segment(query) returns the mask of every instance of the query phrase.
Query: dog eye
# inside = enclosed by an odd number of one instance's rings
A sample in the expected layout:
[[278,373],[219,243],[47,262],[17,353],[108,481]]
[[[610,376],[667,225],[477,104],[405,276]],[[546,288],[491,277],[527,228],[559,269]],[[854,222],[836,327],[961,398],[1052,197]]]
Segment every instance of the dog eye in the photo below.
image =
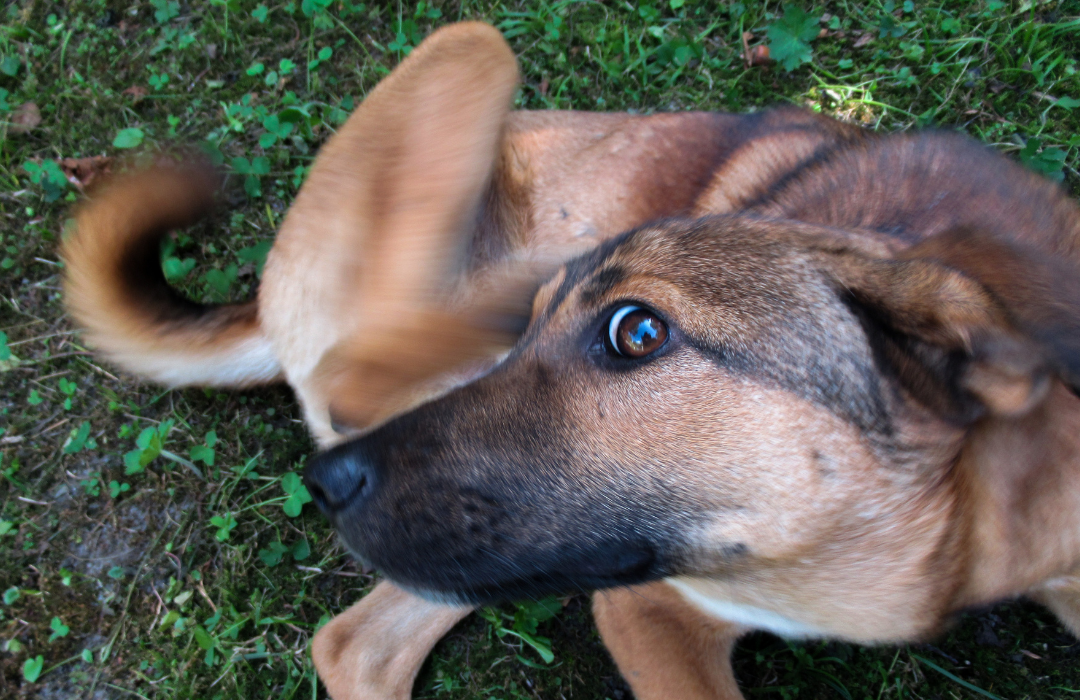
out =
[[634,305],[620,307],[612,316],[608,325],[608,334],[609,348],[620,356],[635,359],[645,357],[662,347],[668,337],[668,330],[663,321],[650,311]]

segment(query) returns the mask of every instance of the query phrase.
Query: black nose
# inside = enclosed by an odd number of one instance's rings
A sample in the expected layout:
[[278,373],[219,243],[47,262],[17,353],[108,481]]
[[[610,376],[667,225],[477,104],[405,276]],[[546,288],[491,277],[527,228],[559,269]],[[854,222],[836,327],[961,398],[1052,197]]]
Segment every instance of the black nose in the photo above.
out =
[[338,446],[318,456],[310,462],[304,471],[305,484],[314,501],[323,513],[330,516],[365,499],[373,492],[375,484],[375,471],[370,462],[354,444],[347,443]]

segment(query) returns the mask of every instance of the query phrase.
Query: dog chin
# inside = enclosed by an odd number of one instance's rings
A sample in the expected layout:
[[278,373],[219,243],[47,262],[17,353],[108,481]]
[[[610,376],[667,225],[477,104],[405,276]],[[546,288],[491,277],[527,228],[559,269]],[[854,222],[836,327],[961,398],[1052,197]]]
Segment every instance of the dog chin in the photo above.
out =
[[618,558],[621,566],[598,570],[591,568],[583,570],[573,568],[562,571],[539,571],[525,577],[494,580],[479,575],[476,579],[453,583],[448,581],[444,587],[433,581],[404,580],[392,571],[386,572],[389,578],[402,588],[430,602],[459,606],[472,606],[503,603],[546,596],[613,588],[643,583],[664,578],[672,573],[660,564],[652,552],[637,552],[632,556]]
[[339,532],[337,538],[339,542],[346,550],[351,558],[355,560],[360,566],[362,570],[368,571],[373,570],[378,568],[372,562],[349,543],[348,539]]
[[404,590],[422,599],[435,604],[444,605],[454,607],[474,607],[490,601],[486,601],[476,600],[466,594],[452,591],[438,591],[431,589],[401,584],[396,582],[394,583]]
[[[552,593],[555,589],[541,591],[536,586],[525,583],[512,582],[467,588],[436,588],[428,585],[405,581],[381,570],[380,572],[400,588],[429,602],[445,605],[473,607],[483,605],[493,605],[513,601],[539,597]],[[574,586],[566,587],[557,587],[559,593],[574,590]]]
[[[481,602],[471,599],[467,594],[451,591],[442,591],[404,583],[391,577],[387,577],[400,588],[420,598],[432,603],[451,606],[475,606]],[[369,571],[380,569],[366,557],[348,543],[347,539],[339,534],[338,540],[363,570]]]
[[[501,603],[541,597],[552,593],[554,589],[541,592],[532,587],[510,584],[505,587],[495,586],[471,590],[440,590],[404,583],[390,577],[392,581],[401,588],[429,602],[450,606],[473,607],[484,605],[496,605]],[[559,593],[567,592],[560,588]]]

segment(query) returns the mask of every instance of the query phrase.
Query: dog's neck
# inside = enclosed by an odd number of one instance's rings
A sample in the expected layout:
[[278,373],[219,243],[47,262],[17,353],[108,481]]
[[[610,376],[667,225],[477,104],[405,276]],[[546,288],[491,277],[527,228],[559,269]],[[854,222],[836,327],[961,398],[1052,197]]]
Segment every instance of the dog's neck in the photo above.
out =
[[957,465],[961,509],[971,542],[967,581],[961,588],[957,604],[967,607],[1025,593],[1047,580],[1073,573],[1080,565],[1080,399],[1058,384],[1044,403],[1021,418],[990,418],[975,427]]

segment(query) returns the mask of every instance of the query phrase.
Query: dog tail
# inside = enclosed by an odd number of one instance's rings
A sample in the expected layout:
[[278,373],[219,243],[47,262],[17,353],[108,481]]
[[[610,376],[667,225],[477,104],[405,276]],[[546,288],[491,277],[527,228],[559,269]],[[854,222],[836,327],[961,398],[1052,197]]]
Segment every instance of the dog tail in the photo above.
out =
[[169,231],[195,223],[208,212],[219,180],[208,166],[161,166],[120,176],[94,194],[75,214],[75,230],[62,242],[61,253],[65,266],[65,303],[72,317],[86,329],[88,342],[122,369],[170,386],[194,385],[247,386],[275,381],[282,373],[270,343],[260,326],[256,301],[212,306],[198,304],[179,295],[165,280],[160,260],[160,241]]

